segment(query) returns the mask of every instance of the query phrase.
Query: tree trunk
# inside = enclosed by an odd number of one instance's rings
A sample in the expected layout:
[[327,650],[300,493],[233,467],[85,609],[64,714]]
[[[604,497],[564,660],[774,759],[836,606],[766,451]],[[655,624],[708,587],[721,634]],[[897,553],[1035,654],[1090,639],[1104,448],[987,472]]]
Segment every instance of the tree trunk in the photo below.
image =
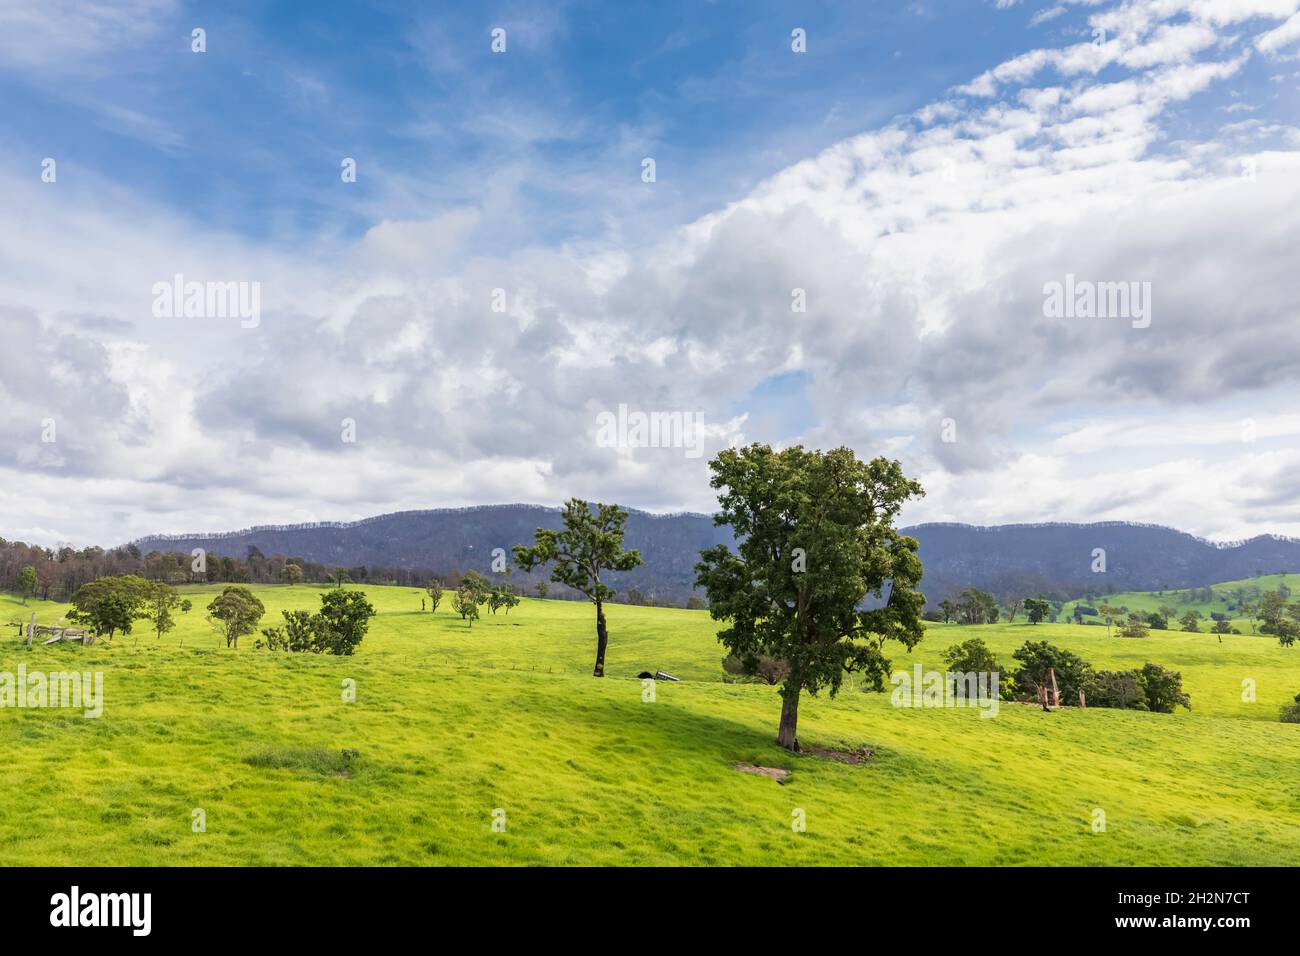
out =
[[778,745],[792,752],[798,753],[800,749],[797,739],[797,726],[799,699],[802,688],[797,684],[791,685],[787,682],[787,687],[782,692],[782,706],[778,737],[777,741]]
[[603,611],[603,603],[598,599],[596,603],[597,619],[597,635],[598,639],[596,660],[593,677],[604,677],[604,663],[608,637],[606,621]]

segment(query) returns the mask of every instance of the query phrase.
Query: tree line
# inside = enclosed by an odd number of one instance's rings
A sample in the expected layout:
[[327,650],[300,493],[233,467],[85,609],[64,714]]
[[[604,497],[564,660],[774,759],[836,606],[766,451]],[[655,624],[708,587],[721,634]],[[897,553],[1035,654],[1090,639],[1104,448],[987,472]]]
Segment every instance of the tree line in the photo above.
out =
[[1170,713],[1177,707],[1190,708],[1190,696],[1182,690],[1181,674],[1149,662],[1135,669],[1099,670],[1077,655],[1043,641],[1028,641],[1012,654],[1017,666],[1005,671],[982,639],[975,637],[948,648],[942,655],[950,673],[996,673],[1000,675],[999,692],[1003,699],[1030,702],[1039,699],[1040,689],[1055,683],[1061,705],[1111,708]]
[[[149,580],[136,575],[117,575],[99,578],[81,586],[72,596],[68,620],[90,627],[110,642],[116,634],[131,634],[136,623],[142,620],[158,640],[176,627],[176,614],[189,614],[194,604],[165,581]],[[346,589],[339,585],[320,594],[321,609],[314,613],[301,610],[283,611],[284,625],[264,629],[256,647],[273,650],[351,655],[364,637],[375,611],[362,592]],[[230,648],[237,649],[239,639],[255,632],[265,613],[265,605],[247,586],[228,584],[207,606],[205,620]]]

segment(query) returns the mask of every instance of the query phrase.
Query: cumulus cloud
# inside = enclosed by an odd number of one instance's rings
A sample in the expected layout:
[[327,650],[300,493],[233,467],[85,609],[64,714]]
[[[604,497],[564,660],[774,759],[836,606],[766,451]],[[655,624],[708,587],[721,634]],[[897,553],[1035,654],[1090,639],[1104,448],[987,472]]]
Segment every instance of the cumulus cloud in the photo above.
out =
[[[1170,135],[1170,116],[1198,95],[1235,82],[1252,58],[1281,47],[1297,4],[1265,0],[1137,0],[1088,13],[1097,39],[1029,52],[990,68],[942,101],[840,143],[757,184],[738,200],[671,230],[643,236],[624,222],[593,239],[516,242],[489,256],[502,210],[457,204],[430,219],[381,218],[355,239],[333,238],[307,250],[260,245],[196,225],[106,185],[75,198],[10,175],[14,209],[40,225],[26,242],[3,213],[0,318],[23,358],[0,362],[13,454],[0,474],[41,476],[52,492],[44,501],[18,481],[0,494],[0,518],[38,537],[114,540],[150,532],[352,517],[388,510],[513,500],[553,503],[573,493],[657,510],[708,509],[707,456],[747,437],[746,406],[766,381],[796,371],[811,418],[782,439],[900,456],[930,492],[909,520],[1149,520],[1231,537],[1253,530],[1300,531],[1300,519],[1278,507],[1294,480],[1293,427],[1259,427],[1257,444],[1207,446],[1194,435],[1201,421],[1275,420],[1271,403],[1300,377],[1293,250],[1300,247],[1300,156],[1255,125],[1227,137]],[[149,287],[173,275],[263,283],[263,319],[251,330],[217,320],[158,320],[149,313]],[[619,407],[703,415],[703,457],[675,448],[602,448],[595,439],[597,416]],[[1151,324],[1044,315],[1044,285],[1065,280],[1150,283]],[[62,422],[57,452],[31,444],[47,405]]]

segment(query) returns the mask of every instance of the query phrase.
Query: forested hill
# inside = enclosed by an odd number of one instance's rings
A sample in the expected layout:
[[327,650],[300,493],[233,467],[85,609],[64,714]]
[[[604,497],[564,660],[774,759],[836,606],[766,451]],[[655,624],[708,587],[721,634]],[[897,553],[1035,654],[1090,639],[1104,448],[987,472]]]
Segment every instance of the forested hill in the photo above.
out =
[[[1300,570],[1300,541],[1265,535],[1231,545],[1220,545],[1164,527],[1114,522],[1094,524],[1048,524],[983,527],[955,524],[922,524],[906,530],[919,540],[926,575],[923,587],[931,603],[971,586],[1002,596],[1044,595],[1062,599],[1083,594],[1192,587],[1268,573]],[[493,550],[531,541],[535,527],[559,527],[559,509],[515,504],[386,514],[357,522],[252,528],[223,534],[156,536],[136,541],[141,550],[184,551],[202,547],[212,554],[246,558],[253,547],[265,555],[283,554],[335,566],[397,568],[447,575],[454,571],[490,570]],[[657,600],[681,604],[692,594],[693,567],[702,548],[731,540],[729,529],[715,527],[710,517],[697,514],[654,515],[631,510],[625,545],[640,549],[646,564],[630,573],[612,576],[611,584],[622,592],[634,588]],[[1093,572],[1096,548],[1105,551],[1105,572]],[[516,572],[515,581],[526,587],[536,579]]]
[[[1265,535],[1227,545],[1213,543],[1186,533],[1160,526],[1115,522],[1087,524],[1029,524],[986,527],[956,524],[924,524],[907,529],[918,541],[926,574],[924,589],[931,603],[967,587],[977,587],[1001,597],[1033,596],[1039,594],[1058,599],[1079,595],[1192,587],[1274,573],[1300,571],[1300,540]],[[1094,556],[1098,548],[1104,552],[1104,572],[1092,570],[1102,555]]]
[[[471,570],[490,573],[495,548],[502,548],[508,556],[513,545],[531,543],[537,527],[560,528],[560,509],[529,505],[511,504],[465,508],[392,513],[349,523],[257,527],[225,534],[156,536],[136,541],[140,549],[187,552],[200,547],[212,554],[246,558],[251,547],[266,555],[282,554],[332,566],[410,569],[441,576]],[[622,593],[634,588],[664,603],[683,604],[692,595],[693,568],[702,549],[732,538],[728,528],[716,528],[709,516],[694,514],[655,515],[630,509],[624,546],[640,550],[645,564],[628,573],[610,575],[609,584]],[[526,590],[550,571],[528,575],[516,570],[511,579]]]

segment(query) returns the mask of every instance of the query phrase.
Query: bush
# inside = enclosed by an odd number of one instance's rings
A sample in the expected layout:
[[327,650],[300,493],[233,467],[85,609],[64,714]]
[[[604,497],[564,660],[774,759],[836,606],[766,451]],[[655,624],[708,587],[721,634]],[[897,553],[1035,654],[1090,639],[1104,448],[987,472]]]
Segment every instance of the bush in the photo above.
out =
[[941,654],[949,672],[960,673],[999,674],[999,697],[1005,700],[1012,699],[1015,683],[1010,675],[1003,675],[1001,667],[983,640],[979,638],[973,638],[961,643],[951,646]]
[[1105,670],[1097,672],[1093,681],[1085,691],[1087,703],[1091,707],[1148,710],[1145,694],[1139,683],[1138,670]]
[[1300,723],[1300,694],[1295,695],[1295,702],[1284,706],[1281,711],[1280,720],[1287,723]]
[[1181,706],[1190,711],[1190,697],[1182,689],[1180,673],[1167,670],[1159,665],[1147,662],[1138,673],[1139,682],[1143,689],[1148,710],[1161,713],[1173,713],[1176,706]]
[[302,610],[282,611],[285,625],[262,630],[264,641],[259,641],[257,646],[290,652],[326,653],[345,656],[352,655],[368,630],[369,619],[376,612],[363,593],[337,588],[321,595],[321,610],[314,615]]
[[1177,705],[1190,709],[1190,697],[1182,690],[1180,673],[1166,670],[1158,664],[1148,663],[1139,669],[1098,671],[1085,689],[1088,706],[1096,707],[1172,713]]
[[1149,625],[1147,621],[1137,614],[1130,614],[1126,623],[1122,625],[1119,633],[1121,636],[1131,638],[1145,638],[1149,636]]
[[1048,679],[1048,670],[1054,670],[1061,703],[1070,706],[1077,705],[1079,689],[1087,689],[1093,678],[1091,665],[1072,653],[1055,647],[1045,642],[1027,642],[1012,655],[1022,665],[1014,675],[1017,696],[1023,699],[1036,700],[1039,685],[1050,686]]

